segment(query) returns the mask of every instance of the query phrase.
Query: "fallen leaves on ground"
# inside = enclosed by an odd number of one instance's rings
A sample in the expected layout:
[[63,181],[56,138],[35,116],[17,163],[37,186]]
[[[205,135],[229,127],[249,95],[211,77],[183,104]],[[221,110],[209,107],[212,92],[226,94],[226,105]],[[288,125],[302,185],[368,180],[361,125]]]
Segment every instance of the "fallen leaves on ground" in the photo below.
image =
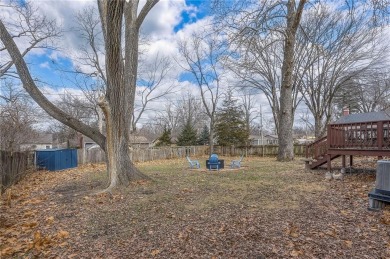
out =
[[245,170],[212,172],[188,170],[185,160],[156,161],[138,164],[154,181],[138,181],[125,188],[121,188],[111,194],[96,194],[97,190],[103,189],[106,183],[105,165],[86,165],[76,169],[58,172],[39,171],[30,175],[11,189],[12,206],[8,207],[4,201],[0,207],[0,258],[24,257],[33,258],[184,258],[191,257],[214,258],[345,258],[390,258],[390,207],[378,212],[368,211],[368,192],[374,187],[375,175],[369,172],[347,174],[342,181],[324,181],[324,172],[318,171],[307,173],[299,162],[277,163],[271,158],[250,158],[245,161]]

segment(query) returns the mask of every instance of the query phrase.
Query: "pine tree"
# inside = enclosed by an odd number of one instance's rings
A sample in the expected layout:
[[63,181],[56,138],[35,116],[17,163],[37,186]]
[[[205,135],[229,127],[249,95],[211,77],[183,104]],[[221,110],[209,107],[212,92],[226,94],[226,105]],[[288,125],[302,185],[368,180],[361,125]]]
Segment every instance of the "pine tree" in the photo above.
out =
[[245,145],[248,139],[249,135],[246,126],[242,109],[238,106],[237,101],[233,99],[232,91],[229,91],[226,96],[223,102],[222,106],[219,110],[217,114],[216,127],[216,133],[219,145],[224,146],[230,146],[234,145],[236,146]]
[[158,139],[156,146],[170,146],[172,144],[171,137],[171,129],[166,127],[165,127],[163,132],[161,136]]
[[205,145],[209,143],[209,130],[207,126],[205,125],[202,130],[198,137],[197,142],[198,145]]
[[186,124],[184,126],[178,137],[177,144],[179,146],[187,146],[196,145],[197,138],[196,134],[197,135],[195,130],[189,119]]

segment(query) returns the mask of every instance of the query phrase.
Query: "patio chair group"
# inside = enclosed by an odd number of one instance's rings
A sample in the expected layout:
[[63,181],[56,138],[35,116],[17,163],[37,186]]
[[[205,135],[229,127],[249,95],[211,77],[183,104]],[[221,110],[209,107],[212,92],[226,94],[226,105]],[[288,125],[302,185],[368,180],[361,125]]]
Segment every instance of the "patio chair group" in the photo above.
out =
[[[216,154],[212,154],[210,157],[209,162],[209,168],[210,170],[213,169],[219,170],[220,168],[220,163]],[[198,160],[190,160],[192,159],[188,156],[186,157],[189,164],[190,169],[198,169],[200,168],[200,164]],[[243,159],[244,155],[241,155],[240,159],[238,160],[232,160],[230,167],[232,169],[236,169],[241,167],[241,163]]]

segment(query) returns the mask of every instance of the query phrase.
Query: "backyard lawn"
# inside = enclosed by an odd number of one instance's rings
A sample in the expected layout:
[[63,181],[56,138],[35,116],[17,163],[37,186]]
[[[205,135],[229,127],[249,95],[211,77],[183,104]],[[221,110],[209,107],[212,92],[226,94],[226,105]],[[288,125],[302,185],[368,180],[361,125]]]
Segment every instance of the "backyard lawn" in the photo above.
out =
[[[374,186],[375,174],[368,172],[347,174],[343,181],[325,181],[324,171],[305,172],[303,162],[277,163],[274,158],[244,158],[243,167],[237,170],[211,171],[204,170],[206,157],[200,159],[202,170],[190,170],[185,159],[138,163],[139,168],[154,180],[147,182],[138,182],[114,192],[112,196],[93,193],[104,188],[106,178],[105,165],[90,165],[71,170],[56,172],[41,171],[30,174],[11,189],[11,207],[9,207],[9,193],[2,196],[0,215],[0,258],[24,256],[71,258],[284,258],[288,257],[319,258],[380,258],[390,257],[390,211],[373,212],[367,210],[369,190]],[[221,158],[228,162],[232,158]]]

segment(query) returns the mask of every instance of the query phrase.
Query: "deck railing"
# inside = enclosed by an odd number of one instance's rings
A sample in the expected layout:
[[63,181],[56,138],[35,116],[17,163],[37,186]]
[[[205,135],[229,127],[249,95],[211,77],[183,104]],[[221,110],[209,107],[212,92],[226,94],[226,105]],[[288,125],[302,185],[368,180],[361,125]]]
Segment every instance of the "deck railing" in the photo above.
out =
[[306,146],[306,156],[307,158],[311,157],[312,158],[317,159],[324,156],[327,152],[327,137],[325,136],[321,138],[320,138],[314,142]]
[[389,138],[390,121],[378,121],[376,122],[353,123],[349,124],[332,124],[328,125],[328,148],[335,149],[354,149],[377,150],[390,150],[390,136]]

